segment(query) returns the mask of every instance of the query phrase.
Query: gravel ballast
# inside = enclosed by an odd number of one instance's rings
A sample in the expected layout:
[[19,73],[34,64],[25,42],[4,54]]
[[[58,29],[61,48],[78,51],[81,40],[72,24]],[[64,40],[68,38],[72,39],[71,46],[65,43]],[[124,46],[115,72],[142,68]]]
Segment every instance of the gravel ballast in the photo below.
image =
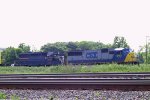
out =
[[11,99],[13,95],[21,100],[149,100],[150,98],[150,91],[124,91],[120,90],[116,91],[112,90],[22,90],[12,89],[14,90],[8,89],[0,89],[0,93],[2,93],[6,94],[7,99]]

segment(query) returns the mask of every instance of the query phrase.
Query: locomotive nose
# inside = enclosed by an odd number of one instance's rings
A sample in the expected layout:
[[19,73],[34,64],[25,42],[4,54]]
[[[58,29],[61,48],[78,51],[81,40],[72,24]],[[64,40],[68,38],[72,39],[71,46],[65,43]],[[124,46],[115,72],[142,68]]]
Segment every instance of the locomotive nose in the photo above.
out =
[[137,62],[137,60],[136,56],[134,52],[129,52],[131,53],[128,53],[125,59],[125,62],[130,62],[128,63],[133,62]]

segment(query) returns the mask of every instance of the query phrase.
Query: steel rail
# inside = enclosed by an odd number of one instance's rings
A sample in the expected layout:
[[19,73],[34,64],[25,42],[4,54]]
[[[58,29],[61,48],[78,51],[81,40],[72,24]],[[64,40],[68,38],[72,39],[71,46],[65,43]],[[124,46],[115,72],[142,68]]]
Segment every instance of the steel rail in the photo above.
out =
[[[27,75],[20,74],[22,75],[17,74],[13,75],[7,74],[5,78],[5,75],[0,75],[0,88],[14,87],[15,88],[19,87],[20,88],[24,88],[28,87],[33,88],[33,87],[38,88],[53,88],[51,89],[60,88],[69,88],[73,89],[84,88],[89,89],[87,88],[94,89],[104,88],[124,87],[125,89],[130,87],[131,88],[138,89],[137,87],[141,87],[139,89],[143,89],[143,87],[146,89],[150,90],[150,79],[128,79],[128,76],[134,76],[140,75],[146,77],[143,75],[147,75],[147,77],[150,77],[150,74],[148,73],[133,73],[135,74],[127,73],[118,73],[120,74],[112,73],[109,74],[105,73],[84,73],[80,74],[48,74],[40,75],[42,74],[35,75],[31,74]],[[107,76],[112,77],[113,74],[115,78],[116,77],[121,77],[117,75],[122,75],[120,76],[125,77],[125,79],[119,79],[111,78],[109,79],[105,78]],[[100,76],[103,77],[104,77],[103,79],[99,78]],[[65,76],[69,76],[70,77],[65,77]],[[127,80],[126,78],[127,76]]]
[[6,80],[8,79],[4,80],[0,80],[0,84],[24,84],[24,85],[28,84],[32,85],[31,84],[33,85],[40,84],[50,84],[48,85],[53,84],[87,84],[94,85],[92,84],[106,85],[150,85],[150,80],[148,79],[90,79],[86,78],[88,79],[14,79],[10,80],[12,79]]
[[29,77],[39,77],[37,78],[45,77],[46,78],[47,77],[51,78],[49,77],[111,77],[109,76],[114,77],[150,77],[150,72],[139,72],[137,73],[81,73],[67,74],[0,74],[0,78],[11,78],[15,77],[13,78],[20,77],[26,78]]

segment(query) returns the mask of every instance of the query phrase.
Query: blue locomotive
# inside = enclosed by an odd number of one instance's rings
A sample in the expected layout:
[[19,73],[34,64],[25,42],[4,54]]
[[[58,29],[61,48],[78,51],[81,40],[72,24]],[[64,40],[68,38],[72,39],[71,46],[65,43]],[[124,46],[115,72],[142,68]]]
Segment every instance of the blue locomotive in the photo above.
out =
[[118,48],[114,49],[108,48],[103,48],[105,49],[95,50],[90,50],[76,51],[72,51],[68,52],[67,60],[69,64],[94,64],[109,63],[119,63],[117,64],[125,63],[129,63],[138,64],[138,60],[134,52],[133,53],[131,49],[123,48]]
[[114,49],[108,48],[102,48],[104,49],[94,50],[83,50],[69,51],[64,54],[62,54],[51,52],[37,52],[23,53],[19,55],[19,59],[15,61],[15,65],[18,66],[46,66],[57,65],[70,64],[74,65],[83,64],[94,64],[111,63],[119,63],[117,64],[126,63],[138,64],[139,63],[137,58],[135,54],[131,49],[125,48],[118,48]]
[[53,66],[63,64],[62,57],[64,57],[59,55],[59,54],[52,52],[30,52],[28,53],[21,53],[19,56],[19,60],[18,58],[15,62],[15,66],[50,66],[55,65]]

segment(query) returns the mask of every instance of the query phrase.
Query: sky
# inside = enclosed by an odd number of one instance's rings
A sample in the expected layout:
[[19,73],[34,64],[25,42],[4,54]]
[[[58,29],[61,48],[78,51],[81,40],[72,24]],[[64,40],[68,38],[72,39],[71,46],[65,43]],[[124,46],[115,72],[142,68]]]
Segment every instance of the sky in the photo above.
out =
[[[10,46],[17,47],[20,43],[24,43],[31,46],[31,48],[36,48],[38,49],[45,44],[50,43],[58,42],[79,41],[93,41],[107,43],[113,43],[114,36],[123,36],[126,40],[130,47],[136,51],[140,48],[138,47],[146,44],[146,36],[150,36],[150,0],[0,0],[0,47],[5,48]],[[149,41],[150,37],[147,40]]]

